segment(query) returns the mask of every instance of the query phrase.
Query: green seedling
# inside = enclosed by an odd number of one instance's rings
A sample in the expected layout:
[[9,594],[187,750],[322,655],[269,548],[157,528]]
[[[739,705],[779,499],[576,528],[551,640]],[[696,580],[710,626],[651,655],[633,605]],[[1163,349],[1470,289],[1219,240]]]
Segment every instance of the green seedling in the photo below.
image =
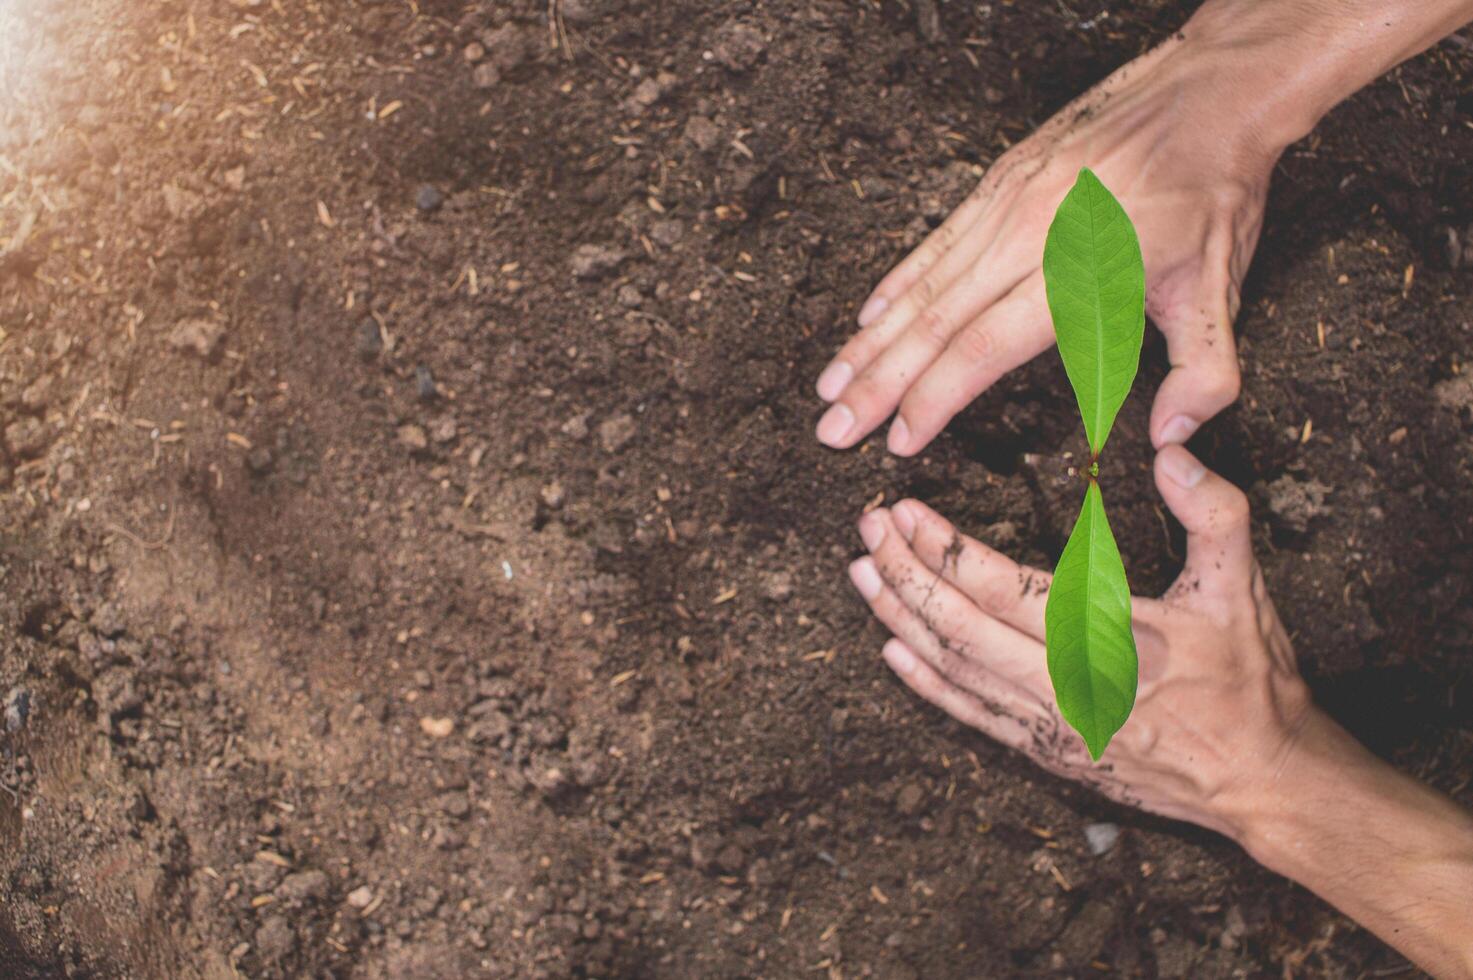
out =
[[1058,348],[1081,412],[1090,449],[1084,504],[1057,565],[1045,609],[1047,664],[1061,716],[1082,736],[1092,758],[1097,761],[1134,706],[1138,669],[1131,623],[1131,595],[1123,563],[1107,519],[1098,482],[1098,458],[1137,373],[1144,332],[1144,267],[1136,231],[1120,203],[1087,167],[1059,206],[1047,235],[1042,268]]

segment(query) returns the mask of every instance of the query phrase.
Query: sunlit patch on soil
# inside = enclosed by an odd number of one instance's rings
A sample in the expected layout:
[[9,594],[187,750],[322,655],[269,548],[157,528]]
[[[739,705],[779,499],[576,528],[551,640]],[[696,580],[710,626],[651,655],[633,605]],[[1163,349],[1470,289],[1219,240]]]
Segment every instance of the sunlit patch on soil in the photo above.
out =
[[0,98],[7,102],[12,101],[20,88],[26,84],[25,72],[34,64],[36,42],[33,17],[39,4],[31,4],[23,0],[0,0],[0,94]]

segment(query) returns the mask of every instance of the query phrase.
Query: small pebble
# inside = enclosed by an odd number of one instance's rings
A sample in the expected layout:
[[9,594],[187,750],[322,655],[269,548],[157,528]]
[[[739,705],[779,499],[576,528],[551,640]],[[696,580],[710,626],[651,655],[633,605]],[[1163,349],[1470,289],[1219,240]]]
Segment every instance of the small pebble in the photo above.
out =
[[657,222],[650,229],[650,238],[658,244],[667,247],[671,247],[679,243],[685,233],[684,223],[678,219],[670,219]]
[[27,723],[31,710],[31,694],[27,689],[18,687],[11,690],[5,701],[4,716],[5,730],[12,734],[20,730]]
[[423,213],[432,213],[440,209],[445,199],[444,193],[432,185],[425,184],[420,186],[416,192],[415,201],[417,208]]
[[271,450],[264,446],[257,446],[250,450],[246,457],[247,466],[253,473],[264,474],[270,472],[274,464],[274,459]]
[[584,412],[570,418],[560,427],[560,431],[574,440],[581,440],[587,437],[589,433],[588,420],[590,413]]
[[664,95],[664,88],[655,77],[646,77],[636,89],[632,97],[635,102],[646,107],[654,104]]
[[441,798],[441,807],[447,815],[459,819],[467,817],[471,811],[471,805],[468,795],[463,792],[451,792]]
[[169,344],[175,351],[188,352],[207,360],[214,358],[218,353],[225,335],[225,328],[217,322],[201,318],[191,318],[179,322],[171,332],[168,339]]
[[768,598],[780,602],[785,601],[792,596],[794,589],[792,573],[785,571],[767,573],[763,578],[763,585],[764,591]]
[[904,816],[912,816],[919,812],[925,803],[925,792],[924,787],[917,783],[909,783],[900,789],[895,798],[895,805],[898,812]]
[[428,447],[428,438],[423,428],[417,425],[409,424],[399,427],[397,434],[400,444],[413,451],[421,451]]
[[733,20],[717,31],[710,56],[720,64],[735,72],[743,72],[753,67],[765,51],[767,43],[761,32],[753,25]]
[[22,406],[31,411],[39,411],[44,409],[50,400],[54,383],[52,375],[43,375],[25,389],[21,397]]
[[580,279],[592,279],[613,272],[629,258],[628,253],[622,249],[609,244],[584,243],[575,249],[571,258],[571,264],[574,275]]
[[1270,511],[1284,527],[1294,532],[1305,533],[1315,519],[1330,513],[1332,509],[1325,501],[1333,488],[1313,479],[1305,481],[1298,480],[1288,473],[1267,485],[1268,506]]
[[1084,833],[1091,855],[1100,856],[1111,850],[1117,842],[1120,834],[1120,827],[1112,823],[1096,823],[1085,826]]
[[321,901],[327,897],[331,889],[331,881],[325,873],[319,870],[310,869],[286,875],[278,887],[277,894],[282,899],[303,904]]
[[621,450],[634,438],[638,431],[638,427],[632,416],[625,412],[603,421],[598,427],[599,439],[606,452],[615,453]]
[[44,422],[35,418],[25,418],[6,426],[4,433],[5,441],[14,455],[22,459],[38,457],[45,451],[50,442],[51,434]]
[[366,361],[370,361],[376,358],[383,350],[383,337],[377,322],[370,317],[366,317],[358,324],[356,345],[359,356]]
[[256,952],[263,961],[270,964],[278,963],[287,957],[294,951],[296,944],[296,936],[294,930],[282,916],[271,916],[257,929],[254,935]]
[[684,138],[695,145],[700,151],[710,151],[720,145],[722,141],[722,132],[712,120],[704,116],[694,115],[687,119],[683,132]]
[[455,726],[454,719],[447,717],[421,717],[420,722],[421,731],[433,738],[446,738],[453,733]]
[[473,83],[476,88],[484,90],[497,86],[501,80],[501,75],[495,65],[489,62],[482,62],[476,66],[472,74]]
[[433,375],[427,366],[420,365],[415,368],[416,388],[417,397],[422,401],[430,401],[436,398],[438,391]]

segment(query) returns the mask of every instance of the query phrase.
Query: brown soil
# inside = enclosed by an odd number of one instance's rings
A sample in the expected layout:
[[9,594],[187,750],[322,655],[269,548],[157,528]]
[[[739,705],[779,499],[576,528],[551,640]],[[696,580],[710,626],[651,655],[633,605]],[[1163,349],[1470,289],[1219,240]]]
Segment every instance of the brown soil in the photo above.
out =
[[[37,0],[0,9],[0,286],[0,689],[10,713],[0,752],[0,970],[13,977],[864,977],[1389,975],[1405,962],[1311,896],[1264,872],[1217,836],[1125,811],[1053,778],[918,703],[876,657],[884,636],[843,580],[864,506],[915,494],[1022,558],[1048,564],[1060,549],[1077,492],[1059,474],[1083,439],[1055,357],[1009,376],[917,461],[890,459],[878,442],[838,455],[814,443],[812,381],[870,285],[964,194],[987,163],[1081,89],[1179,26],[1191,3],[1011,3],[554,0],[548,3]],[[1198,439],[1198,449],[1255,495],[1262,562],[1317,692],[1345,723],[1398,764],[1472,804],[1473,442],[1468,389],[1473,132],[1468,45],[1448,42],[1361,94],[1283,159],[1242,319],[1245,398]],[[1145,410],[1164,363],[1159,343],[1112,442],[1112,515],[1137,589],[1164,588],[1182,550],[1149,485]],[[1113,849],[1093,857],[1082,828],[1103,821],[1124,828]]]

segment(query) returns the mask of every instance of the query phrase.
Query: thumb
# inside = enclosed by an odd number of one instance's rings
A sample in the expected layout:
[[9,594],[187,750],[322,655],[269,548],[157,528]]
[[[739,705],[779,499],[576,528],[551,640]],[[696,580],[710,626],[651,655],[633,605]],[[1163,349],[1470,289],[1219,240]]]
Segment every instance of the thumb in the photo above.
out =
[[1241,387],[1240,372],[1232,328],[1233,315],[1230,306],[1230,287],[1225,266],[1220,276],[1205,275],[1180,297],[1171,297],[1170,284],[1155,297],[1153,319],[1165,337],[1171,369],[1161,385],[1153,405],[1149,427],[1153,445],[1158,449],[1168,445],[1185,443],[1199,426],[1236,401]]
[[1187,532],[1187,556],[1181,579],[1208,588],[1220,584],[1236,588],[1250,582],[1254,563],[1252,548],[1248,500],[1239,489],[1220,476],[1210,471],[1187,450],[1179,446],[1168,446],[1157,452],[1154,473],[1157,486],[1168,507]]

